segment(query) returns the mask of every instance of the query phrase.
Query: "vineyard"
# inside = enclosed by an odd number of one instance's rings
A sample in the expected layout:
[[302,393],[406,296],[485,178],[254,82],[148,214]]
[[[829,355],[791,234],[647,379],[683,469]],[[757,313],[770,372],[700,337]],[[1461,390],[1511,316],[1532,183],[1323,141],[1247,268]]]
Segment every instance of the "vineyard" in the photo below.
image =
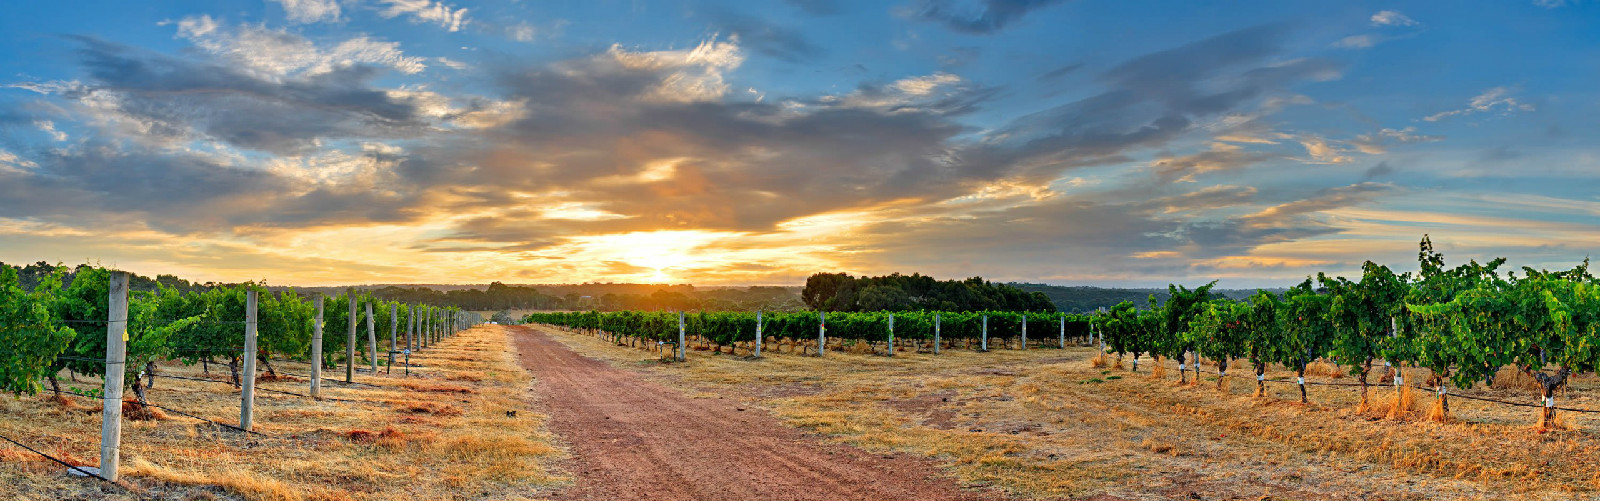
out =
[[[1370,407],[1369,386],[1376,381],[1403,393],[1417,388],[1435,396],[1434,419],[1448,419],[1450,395],[1492,382],[1505,368],[1538,383],[1528,399],[1503,403],[1536,408],[1538,428],[1552,427],[1557,411],[1600,412],[1559,406],[1556,398],[1575,374],[1594,371],[1600,364],[1600,283],[1589,271],[1587,261],[1568,271],[1525,270],[1501,273],[1505,258],[1448,268],[1426,237],[1419,246],[1420,272],[1396,274],[1388,268],[1368,261],[1358,281],[1318,274],[1280,294],[1261,292],[1242,302],[1210,295],[1211,284],[1192,289],[1171,285],[1169,301],[1159,306],[1153,299],[1143,308],[1129,301],[1090,315],[1037,312],[813,312],[779,313],[570,312],[530,314],[524,320],[604,335],[617,343],[656,349],[671,347],[679,361],[692,343],[703,349],[759,356],[763,347],[822,356],[830,350],[863,349],[868,353],[893,356],[897,349],[938,353],[941,349],[1044,348],[1094,340],[1104,353],[1094,364],[1123,366],[1122,358],[1131,356],[1131,370],[1137,372],[1142,357],[1176,360],[1179,383],[1200,382],[1203,359],[1214,368],[1218,388],[1224,387],[1231,366],[1254,377],[1258,397],[1267,391],[1269,365],[1293,371],[1300,402],[1308,402],[1306,370],[1314,364],[1332,365],[1356,377],[1356,383],[1320,383],[1359,386],[1361,410]],[[1421,381],[1405,381],[1406,368],[1427,370]]]
[[[82,466],[87,462],[70,459],[89,451],[37,445],[58,439],[17,433],[11,425],[0,428],[0,439],[78,473],[122,487],[119,469],[123,419],[138,421],[184,419],[253,440],[268,440],[255,413],[257,394],[360,408],[384,401],[357,397],[360,390],[387,394],[385,379],[401,383],[390,388],[416,387],[403,381],[413,373],[413,359],[479,321],[478,315],[453,308],[401,304],[351,292],[330,297],[301,298],[293,290],[274,294],[257,284],[217,287],[185,293],[163,285],[152,291],[129,291],[128,273],[82,267],[63,285],[64,268],[24,291],[13,268],[0,268],[0,347],[0,390],[19,396],[47,391],[58,410],[83,408],[72,399],[100,401],[100,446],[98,467]],[[436,359],[415,367],[430,377],[440,376]],[[216,413],[218,397],[232,400],[235,414]],[[194,392],[194,383],[209,383],[210,392]],[[96,388],[77,385],[85,378],[100,381]],[[282,382],[296,382],[300,389],[285,389]],[[343,367],[337,378],[323,373]],[[133,393],[124,401],[124,387]]]

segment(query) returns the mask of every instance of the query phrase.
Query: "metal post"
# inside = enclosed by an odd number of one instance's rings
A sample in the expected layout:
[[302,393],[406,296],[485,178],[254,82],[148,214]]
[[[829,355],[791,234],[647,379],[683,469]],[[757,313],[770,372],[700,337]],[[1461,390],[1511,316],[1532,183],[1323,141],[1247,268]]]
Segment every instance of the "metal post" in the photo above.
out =
[[988,323],[988,317],[985,313],[982,318],[982,330],[981,347],[981,351],[987,351]]
[[407,305],[408,313],[408,327],[407,336],[408,340],[404,354],[405,355],[406,375],[409,376],[410,368],[409,357],[416,344],[416,312],[415,305]]
[[756,320],[757,320],[755,346],[753,356],[758,358],[761,357],[761,352],[763,337],[762,312],[758,310]]
[[369,353],[369,362],[372,375],[376,375],[377,363],[377,357],[375,327],[372,302],[368,301],[365,305],[365,318],[367,326]]
[[1065,343],[1065,337],[1064,328],[1065,318],[1063,314],[1059,316],[1059,348],[1064,349],[1066,348]]
[[240,428],[247,431],[252,430],[253,422],[253,405],[256,374],[255,369],[255,363],[257,351],[257,309],[258,293],[253,286],[247,291],[245,337],[244,344],[244,370],[242,376]]
[[940,313],[936,312],[935,317],[935,330],[933,351],[935,355],[940,354],[941,334],[941,322]]
[[894,316],[891,312],[888,319],[888,356],[894,356]]
[[398,317],[398,304],[394,304],[390,306],[391,316],[391,340],[388,351],[388,362],[386,372],[388,374],[392,374],[392,367],[395,361],[395,354],[398,347],[397,341]]
[[677,354],[677,361],[682,362],[686,361],[685,342],[685,322],[684,313],[680,311],[678,314],[678,331]]
[[818,342],[819,344],[817,353],[819,357],[823,356],[825,353],[825,333],[826,329],[825,322],[825,312],[819,312],[819,327]]
[[324,296],[318,295],[314,300],[314,306],[316,311],[314,322],[313,337],[311,347],[310,392],[311,397],[320,400],[323,359],[324,307]]
[[353,382],[354,367],[353,364],[355,353],[357,322],[357,305],[359,301],[354,289],[350,289],[347,294],[349,306],[347,332],[347,340],[345,366],[346,370],[345,382],[349,383]]
[[1021,349],[1026,351],[1027,347],[1027,317],[1025,312],[1022,317],[1021,338]]
[[128,290],[129,276],[127,272],[113,271],[110,276],[108,303],[109,308],[106,338],[106,374],[104,378],[102,422],[102,437],[100,453],[100,475],[114,482],[118,480],[120,460],[121,420],[123,386],[125,377],[128,306]]

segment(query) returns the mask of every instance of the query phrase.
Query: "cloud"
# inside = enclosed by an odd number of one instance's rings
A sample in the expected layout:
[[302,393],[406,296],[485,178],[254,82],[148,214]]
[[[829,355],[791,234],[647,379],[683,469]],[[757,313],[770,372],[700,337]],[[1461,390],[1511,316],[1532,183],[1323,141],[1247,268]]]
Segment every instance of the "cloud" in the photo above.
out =
[[1531,104],[1521,102],[1510,96],[1511,90],[1505,87],[1494,87],[1471,99],[1467,108],[1437,113],[1426,117],[1422,120],[1433,122],[1456,116],[1464,116],[1500,110],[1502,115],[1507,115],[1519,111],[1534,111],[1535,107]]
[[340,21],[341,9],[337,0],[273,0],[282,5],[285,11],[288,21],[300,23],[335,22]]
[[1032,11],[1064,2],[1066,0],[982,0],[976,9],[953,6],[951,0],[922,0],[919,6],[911,8],[908,12],[914,17],[939,23],[956,32],[971,34],[990,34],[998,32],[1015,22],[1020,20]]
[[1386,161],[1380,161],[1379,163],[1368,169],[1363,174],[1362,179],[1366,181],[1391,175],[1398,171]]
[[1427,135],[1418,133],[1416,127],[1411,126],[1401,129],[1383,128],[1374,133],[1358,135],[1350,143],[1362,153],[1371,154],[1381,154],[1386,152],[1388,144],[1393,143],[1407,144],[1414,143],[1436,142],[1443,140],[1444,136]]
[[375,40],[363,35],[342,41],[330,48],[324,49],[307,39],[280,29],[276,30],[254,25],[244,25],[230,31],[208,16],[188,17],[178,23],[178,36],[189,40],[204,51],[270,78],[315,75],[354,65],[371,64],[386,66],[406,74],[417,74],[426,68],[425,58],[407,56],[399,49],[399,43]]
[[378,0],[388,6],[379,13],[383,18],[392,18],[404,15],[411,19],[412,23],[423,24],[435,24],[452,32],[458,31],[469,22],[466,16],[468,9],[455,7],[442,1],[422,0]]
[[1348,36],[1330,45],[1337,48],[1345,48],[1358,49],[1369,48],[1373,46],[1377,43],[1374,35],[1356,35]]
[[1273,60],[1282,49],[1285,26],[1269,25],[1230,32],[1174,48],[1141,56],[1113,67],[1096,78],[1108,90],[1082,99],[1021,117],[996,130],[985,143],[959,152],[964,171],[981,178],[999,169],[1036,178],[1052,177],[1067,168],[1119,161],[1128,150],[1164,145],[1215,120],[1269,112],[1283,103],[1288,88],[1303,81],[1320,81],[1339,77],[1342,68],[1337,63],[1319,59]]
[[981,102],[993,95],[993,89],[985,89],[972,85],[956,74],[937,72],[929,75],[903,78],[885,85],[863,85],[851,93],[841,96],[825,96],[817,101],[823,105],[853,108],[871,109],[886,113],[930,113],[950,115],[972,111]]
[[1271,153],[1248,151],[1238,146],[1220,142],[1211,143],[1211,150],[1184,156],[1163,156],[1150,165],[1155,169],[1158,178],[1165,182],[1193,182],[1198,174],[1238,169],[1279,156]]
[[506,27],[507,36],[514,40],[521,42],[529,42],[533,41],[537,33],[536,28],[527,22],[523,21],[515,25]]
[[[264,52],[255,57],[265,58],[236,70],[235,64],[161,56],[94,39],[81,38],[80,62],[89,79],[75,88],[59,85],[59,96],[72,101],[104,133],[150,145],[173,147],[195,140],[218,141],[244,148],[281,154],[297,154],[319,146],[324,139],[416,136],[429,126],[415,105],[370,86],[382,71],[370,65],[351,63],[325,68],[310,60],[281,61]],[[219,57],[230,59],[232,54],[224,51]]]
[[783,61],[796,62],[812,60],[823,53],[822,49],[808,41],[801,33],[794,29],[778,25],[762,19],[728,13],[714,14],[715,23],[724,31],[735,37],[740,45],[760,53]]
[[1420,23],[1397,11],[1389,10],[1384,10],[1376,13],[1371,16],[1370,21],[1373,26],[1415,26]]
[[[0,164],[0,217],[83,226],[134,221],[170,235],[219,235],[239,241],[382,228],[408,239],[389,242],[408,253],[441,252],[512,275],[540,262],[536,276],[662,273],[668,262],[651,256],[665,242],[697,242],[670,247],[684,270],[747,281],[817,269],[889,270],[895,265],[954,275],[976,258],[1017,275],[1066,255],[1095,256],[1082,265],[1051,265],[1048,275],[1189,273],[1195,260],[1234,256],[1264,244],[1343,232],[1318,211],[1372,201],[1384,191],[1356,188],[1316,192],[1241,185],[1218,176],[1195,183],[1147,183],[1150,168],[1170,180],[1234,170],[1283,155],[1306,138],[1271,136],[1266,117],[1299,100],[1295,85],[1339,77],[1341,66],[1325,60],[1288,57],[1283,25],[1239,30],[1130,59],[1084,79],[1089,95],[979,129],[962,121],[1000,91],[944,70],[872,82],[833,95],[753,98],[737,75],[752,42],[742,34],[708,39],[679,50],[617,45],[551,62],[489,60],[451,78],[486,78],[470,84],[485,96],[461,93],[455,82],[425,81],[426,73],[406,73],[399,49],[338,53],[342,41],[311,41],[284,31],[249,25],[232,27],[198,16],[177,28],[200,49],[174,56],[89,39],[80,39],[80,80],[18,84],[62,105],[63,118],[91,131],[58,148],[17,149]],[[1071,169],[1134,166],[1135,188],[1118,188],[1115,176],[1056,192]],[[1131,266],[1121,258],[1138,251],[1166,257]],[[1373,134],[1388,142],[1420,134],[1406,129]],[[1149,151],[1185,152],[1145,162]],[[726,263],[748,263],[745,272],[726,268]],[[1305,193],[1313,203],[1282,199]],[[1199,137],[1202,151],[1186,150]]]

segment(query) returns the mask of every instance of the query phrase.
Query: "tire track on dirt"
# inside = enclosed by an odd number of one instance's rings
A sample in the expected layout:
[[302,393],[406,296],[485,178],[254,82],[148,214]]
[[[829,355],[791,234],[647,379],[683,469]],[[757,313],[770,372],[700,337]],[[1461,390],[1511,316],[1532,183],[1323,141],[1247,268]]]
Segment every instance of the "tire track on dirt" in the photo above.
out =
[[756,409],[742,411],[731,401],[690,399],[677,391],[601,361],[581,356],[534,327],[514,327],[521,364],[533,374],[550,429],[570,445],[574,457],[567,466],[575,478],[575,485],[555,494],[555,500],[732,500],[755,499],[780,501],[868,499],[875,500],[950,500],[993,499],[1000,494],[962,490],[930,461],[899,456],[885,457],[844,445],[826,444]]

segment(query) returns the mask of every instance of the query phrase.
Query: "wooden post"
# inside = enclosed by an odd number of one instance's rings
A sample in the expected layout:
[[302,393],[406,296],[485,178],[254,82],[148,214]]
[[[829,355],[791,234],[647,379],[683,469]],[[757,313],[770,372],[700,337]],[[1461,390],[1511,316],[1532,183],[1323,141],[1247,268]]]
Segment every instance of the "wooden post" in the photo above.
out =
[[755,334],[756,338],[753,356],[757,358],[761,357],[761,352],[763,337],[762,312],[758,310],[756,318],[757,322]]
[[324,297],[319,294],[314,300],[315,313],[313,335],[311,347],[310,394],[312,398],[320,400],[322,368],[324,321]]
[[1021,349],[1026,351],[1027,347],[1027,317],[1025,312],[1022,317],[1021,336]]
[[242,376],[240,428],[248,431],[252,430],[253,422],[253,405],[256,374],[255,367],[257,348],[257,311],[258,293],[253,285],[247,291],[246,318],[244,348],[244,368]]
[[825,322],[825,312],[819,312],[819,327],[818,342],[819,344],[817,354],[820,357],[825,354],[825,333],[826,329]]
[[1059,348],[1064,349],[1066,348],[1065,341],[1064,324],[1065,318],[1063,313],[1059,317]]
[[940,313],[936,311],[935,318],[935,327],[934,346],[933,350],[935,355],[940,354],[941,335],[940,331],[941,329],[941,320]]
[[370,369],[372,374],[376,375],[377,363],[377,352],[376,347],[375,324],[372,302],[368,301],[365,305],[365,317],[367,325]]
[[348,319],[347,340],[345,364],[346,372],[345,382],[349,383],[353,383],[355,349],[357,324],[357,304],[359,300],[353,288],[347,292],[349,306]]
[[121,419],[123,388],[125,375],[128,307],[128,293],[129,273],[120,271],[113,271],[110,276],[108,303],[109,308],[106,338],[106,372],[103,391],[102,432],[100,454],[100,475],[114,482],[118,480],[120,460]]
[[677,353],[677,361],[682,362],[686,361],[686,356],[685,347],[686,337],[685,332],[686,328],[685,323],[684,313],[680,311],[678,314],[678,330]]
[[419,336],[422,348],[427,348],[431,343],[429,338],[431,333],[430,325],[431,315],[431,307],[424,305],[419,307],[420,312],[419,327]]
[[895,355],[894,336],[894,317],[891,312],[888,319],[888,356],[892,357]]
[[988,323],[988,317],[985,313],[982,318],[982,330],[981,347],[981,351],[987,351]]
[[394,304],[390,306],[391,314],[391,337],[388,352],[388,365],[386,370],[386,374],[392,374],[392,367],[395,361],[395,353],[398,348],[397,340],[398,318],[398,304]]

